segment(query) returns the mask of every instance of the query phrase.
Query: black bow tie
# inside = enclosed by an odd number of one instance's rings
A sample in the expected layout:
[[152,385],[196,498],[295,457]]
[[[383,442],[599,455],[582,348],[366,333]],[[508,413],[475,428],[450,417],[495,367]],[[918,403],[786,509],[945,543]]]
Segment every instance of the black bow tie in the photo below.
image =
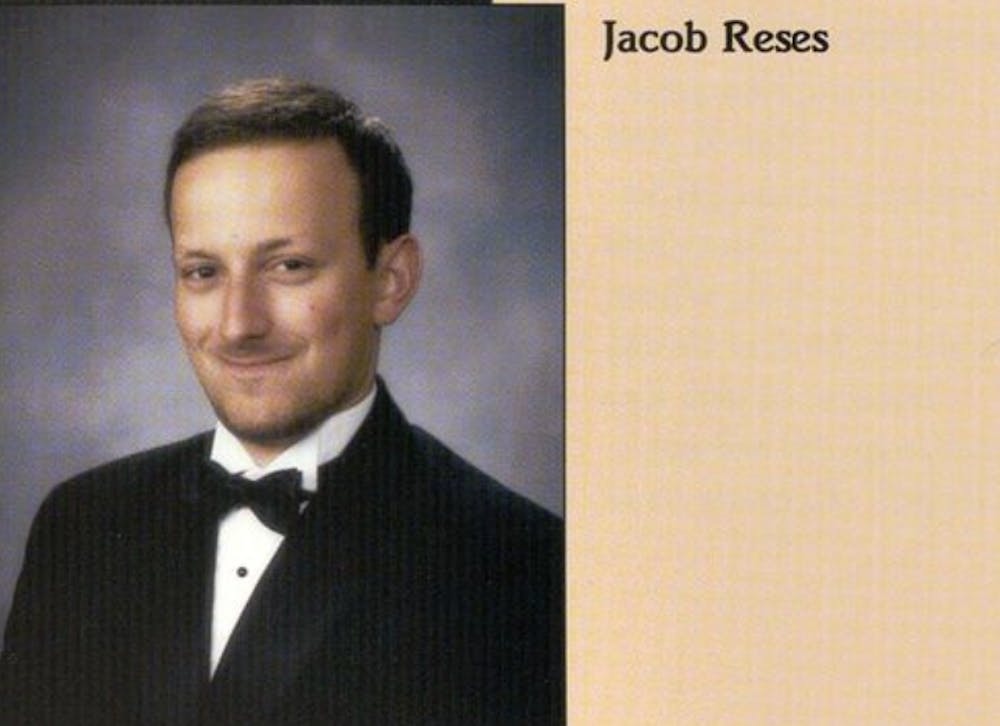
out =
[[231,474],[215,461],[207,461],[206,490],[219,516],[236,507],[248,506],[265,525],[282,534],[287,533],[299,516],[301,503],[308,500],[310,493],[301,490],[301,473],[296,469],[286,469],[274,472],[257,480],[251,480],[237,474]]

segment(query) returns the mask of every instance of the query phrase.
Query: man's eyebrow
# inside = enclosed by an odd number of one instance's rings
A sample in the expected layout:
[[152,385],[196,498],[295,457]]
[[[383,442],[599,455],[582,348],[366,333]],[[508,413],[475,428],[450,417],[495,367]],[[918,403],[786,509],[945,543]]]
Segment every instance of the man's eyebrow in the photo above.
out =
[[[265,239],[253,245],[253,249],[254,253],[269,253],[282,248],[294,244],[294,239],[290,237],[277,237]],[[177,258],[214,258],[218,257],[218,253],[197,247],[186,248],[181,245],[177,245],[175,256]]]
[[174,255],[175,259],[198,258],[212,259],[218,256],[208,251],[198,248],[187,248],[180,246],[176,246]]
[[279,237],[263,240],[255,245],[257,251],[266,253],[268,252],[272,252],[283,247],[291,245],[294,240],[290,237]]

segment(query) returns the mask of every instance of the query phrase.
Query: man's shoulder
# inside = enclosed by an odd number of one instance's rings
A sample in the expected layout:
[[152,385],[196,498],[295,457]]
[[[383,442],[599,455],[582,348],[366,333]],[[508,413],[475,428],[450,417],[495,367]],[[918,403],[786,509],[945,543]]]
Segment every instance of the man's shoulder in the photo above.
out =
[[429,495],[433,497],[436,512],[439,516],[443,513],[455,523],[478,527],[494,523],[485,530],[497,529],[562,537],[562,520],[545,508],[486,473],[465,459],[436,437],[420,427],[412,426],[411,459],[414,465],[414,474],[417,481],[426,483]]
[[206,454],[211,438],[211,432],[204,432],[185,439],[138,452],[106,462],[73,476],[56,486],[47,498],[43,508],[79,508],[97,500],[103,506],[128,506],[133,502],[155,496],[173,496],[196,468]]
[[441,524],[451,523],[492,531],[491,521],[508,530],[520,529],[525,532],[550,532],[557,538],[561,536],[563,520],[478,468],[426,430],[410,422],[389,394],[384,382],[379,381],[380,390],[368,422],[358,435],[359,450],[368,450],[371,459],[382,462],[375,467],[391,479],[402,477],[406,482],[396,482],[395,492],[404,496],[417,514],[421,512],[433,517]]

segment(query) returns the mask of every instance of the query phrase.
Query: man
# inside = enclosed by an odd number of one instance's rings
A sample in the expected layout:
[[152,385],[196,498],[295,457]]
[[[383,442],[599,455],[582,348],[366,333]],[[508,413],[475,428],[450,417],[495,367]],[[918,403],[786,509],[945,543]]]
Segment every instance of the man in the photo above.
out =
[[376,373],[381,329],[399,318],[416,291],[422,270],[419,243],[409,230],[411,181],[401,154],[386,129],[334,92],[286,80],[247,81],[212,97],[195,110],[175,135],[164,192],[176,273],[175,316],[184,346],[218,419],[214,432],[104,465],[57,487],[35,519],[7,628],[0,671],[0,721],[31,724],[554,724],[563,722],[562,527],[556,518],[492,481],[404,418]]

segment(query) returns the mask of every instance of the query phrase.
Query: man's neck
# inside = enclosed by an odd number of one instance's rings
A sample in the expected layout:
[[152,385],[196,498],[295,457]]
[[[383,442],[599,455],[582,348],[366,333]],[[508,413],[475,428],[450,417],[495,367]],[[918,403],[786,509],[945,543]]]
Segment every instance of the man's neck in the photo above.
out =
[[262,457],[259,448],[241,440],[220,422],[217,423],[210,457],[232,473],[241,473],[247,471],[268,471],[291,467],[302,469],[306,473],[331,460],[340,454],[359,428],[373,405],[377,387],[373,387],[367,395],[349,408],[332,415],[307,434],[280,446],[269,447]]

